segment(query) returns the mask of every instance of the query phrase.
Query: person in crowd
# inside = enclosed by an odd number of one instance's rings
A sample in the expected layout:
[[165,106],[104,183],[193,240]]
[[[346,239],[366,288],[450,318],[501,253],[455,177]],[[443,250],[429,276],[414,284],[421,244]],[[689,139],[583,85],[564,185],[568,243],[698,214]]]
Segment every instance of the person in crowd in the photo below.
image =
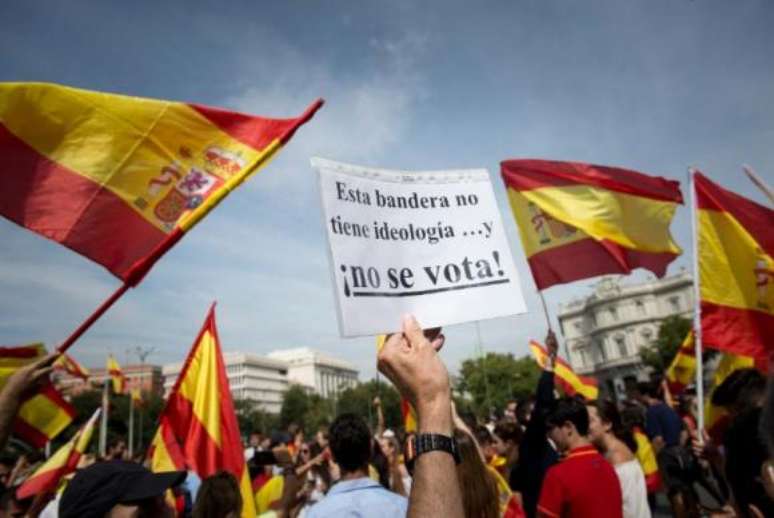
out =
[[295,459],[301,446],[304,441],[304,434],[303,430],[299,424],[295,423],[291,423],[288,425],[287,432],[289,438],[287,446],[291,456]]
[[573,397],[564,397],[558,401],[554,409],[545,419],[549,435],[559,450],[565,454],[563,460],[549,468],[542,485],[541,493],[537,507],[538,515],[546,517],[569,516],[578,518],[589,517],[602,517],[611,518],[622,517],[623,505],[621,489],[617,475],[613,468],[588,440],[589,414],[583,402]]
[[411,482],[411,478],[402,459],[400,447],[397,439],[394,434],[390,435],[384,435],[379,441],[382,450],[388,462],[388,475],[389,489],[403,496],[408,496],[410,492]]
[[127,450],[126,440],[122,437],[118,437],[113,439],[109,442],[107,446],[107,450],[105,460],[126,460]]
[[737,515],[742,518],[764,516],[774,516],[774,502],[767,493],[762,472],[769,455],[764,437],[759,432],[765,394],[766,380],[755,368],[737,370],[727,377],[712,393],[712,404],[723,408],[729,413],[730,422],[723,436],[723,454],[706,436],[697,449],[700,456],[716,463],[725,475],[726,482],[731,489],[733,505]]
[[124,461],[109,461],[96,463],[77,472],[62,495],[59,508],[59,518],[105,517],[109,518],[130,516],[163,518],[174,516],[173,509],[168,506],[164,498],[166,490],[183,483],[186,477],[186,472],[182,471],[154,473],[138,464]]
[[193,518],[238,518],[241,514],[243,503],[238,481],[234,475],[225,471],[221,471],[204,479],[198,490],[192,513]]
[[245,462],[246,461],[248,462],[252,460],[256,452],[261,451],[261,443],[263,439],[262,433],[258,431],[254,431],[249,435],[248,442],[248,447],[244,451]]
[[635,391],[637,400],[646,407],[645,430],[656,454],[662,481],[667,491],[673,513],[677,517],[698,515],[698,504],[692,485],[693,481],[690,472],[694,461],[689,450],[681,444],[683,424],[679,415],[661,399],[659,392],[659,384],[655,382],[639,382]]
[[517,410],[518,402],[514,399],[507,401],[503,414],[503,421],[517,423]]
[[338,464],[341,472],[341,478],[321,501],[310,508],[307,516],[310,518],[347,515],[383,517],[402,516],[406,514],[407,502],[406,498],[391,492],[369,478],[368,473],[368,464],[372,453],[371,434],[365,421],[355,414],[341,414],[332,423],[329,434],[330,447],[334,461]]
[[544,478],[548,469],[558,461],[558,453],[547,437],[546,416],[553,411],[555,406],[554,387],[554,373],[553,368],[558,348],[558,343],[553,332],[549,331],[545,341],[549,356],[538,383],[534,406],[527,422],[522,442],[519,447],[519,462],[511,472],[509,479],[509,486],[520,495],[524,511],[529,518],[537,516],[537,504],[541,491]]
[[482,455],[473,438],[469,433],[458,428],[454,431],[454,436],[457,441],[461,461],[456,468],[461,491],[465,518],[499,518],[500,512],[497,484],[484,461]]
[[662,490],[663,486],[654,449],[644,430],[645,424],[644,408],[640,405],[632,401],[627,401],[621,414],[622,422],[625,430],[632,435],[636,444],[635,456],[642,469],[645,476],[646,487],[649,504],[652,510],[655,504],[656,493]]
[[535,403],[535,397],[531,395],[520,400],[516,407],[516,419],[523,432],[525,431],[530,419]]
[[389,378],[399,391],[413,406],[417,413],[418,427],[417,437],[421,438],[433,434],[449,446],[452,451],[441,447],[419,454],[413,464],[413,479],[407,517],[412,518],[439,516],[447,518],[464,518],[461,491],[448,488],[459,488],[454,448],[449,375],[438,353],[444,342],[444,336],[437,330],[423,331],[414,317],[407,315],[402,320],[402,332],[390,335],[377,355],[379,371]]
[[587,405],[589,416],[588,436],[592,443],[614,467],[620,484],[623,501],[623,518],[651,518],[651,513],[648,502],[647,492],[643,470],[632,452],[638,448],[631,433],[624,429],[616,404],[609,400],[600,400]]
[[506,461],[498,471],[507,478],[518,462],[519,447],[523,437],[523,433],[521,427],[514,421],[501,420],[495,427],[494,436],[498,438],[497,447],[497,454]]

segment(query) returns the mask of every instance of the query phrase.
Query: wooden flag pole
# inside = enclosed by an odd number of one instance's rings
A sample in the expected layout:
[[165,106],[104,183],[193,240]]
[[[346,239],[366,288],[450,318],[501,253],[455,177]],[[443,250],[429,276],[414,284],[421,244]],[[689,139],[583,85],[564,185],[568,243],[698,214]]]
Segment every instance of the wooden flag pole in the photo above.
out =
[[693,274],[694,306],[694,321],[693,323],[696,365],[696,392],[698,405],[697,426],[700,431],[698,439],[703,443],[704,418],[704,395],[703,372],[701,314],[701,300],[699,280],[700,275],[699,265],[697,209],[695,178],[695,171],[692,167],[688,169],[691,206],[692,240],[693,250]]

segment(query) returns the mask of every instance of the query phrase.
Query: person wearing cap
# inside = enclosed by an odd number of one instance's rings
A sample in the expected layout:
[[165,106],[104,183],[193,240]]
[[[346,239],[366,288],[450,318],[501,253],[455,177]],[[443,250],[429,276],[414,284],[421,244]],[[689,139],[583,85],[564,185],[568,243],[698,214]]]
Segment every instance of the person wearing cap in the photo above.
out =
[[65,490],[60,501],[59,518],[80,518],[103,517],[108,518],[137,517],[173,517],[175,512],[165,502],[164,495],[166,490],[181,484],[186,479],[186,472],[180,471],[153,473],[139,464],[123,461],[108,461],[94,464],[78,472]]

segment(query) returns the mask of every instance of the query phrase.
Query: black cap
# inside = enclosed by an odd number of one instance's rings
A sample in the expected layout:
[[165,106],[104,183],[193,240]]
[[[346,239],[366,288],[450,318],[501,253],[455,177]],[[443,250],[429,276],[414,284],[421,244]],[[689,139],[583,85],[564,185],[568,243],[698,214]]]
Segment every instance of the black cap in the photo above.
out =
[[121,461],[97,462],[78,472],[64,491],[59,506],[59,518],[102,516],[117,504],[135,502],[163,494],[165,490],[180,484],[185,480],[187,472],[181,471],[154,473],[137,463]]

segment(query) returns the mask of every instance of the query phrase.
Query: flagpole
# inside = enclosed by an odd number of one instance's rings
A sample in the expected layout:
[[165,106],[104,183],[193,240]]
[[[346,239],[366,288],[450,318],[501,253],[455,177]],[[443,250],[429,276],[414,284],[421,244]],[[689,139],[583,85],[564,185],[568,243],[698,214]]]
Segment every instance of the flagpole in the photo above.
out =
[[772,203],[774,203],[774,191],[767,185],[763,179],[759,177],[749,165],[743,165],[743,169],[746,174],[751,181],[765,194]]
[[[541,302],[548,328],[549,332],[553,332],[552,326],[549,314],[547,309],[547,305],[545,300],[543,294],[542,290],[538,290],[538,292]],[[570,358],[568,346],[566,338],[564,340],[565,356],[567,361],[569,362]]]
[[109,398],[109,389],[110,377],[106,368],[105,379],[103,386],[102,409],[102,418],[100,424],[99,449],[100,455],[103,459],[106,454],[107,432],[107,422]]
[[128,446],[128,451],[129,461],[133,460],[134,431],[134,398],[131,388],[129,397],[130,401],[129,414],[129,423]]
[[697,424],[699,432],[698,440],[703,443],[704,417],[704,392],[702,346],[701,319],[701,300],[699,280],[700,275],[699,268],[697,205],[695,183],[695,169],[688,167],[691,204],[692,242],[693,250],[693,279],[694,301],[694,320],[693,324],[696,366],[696,390],[698,406]]

